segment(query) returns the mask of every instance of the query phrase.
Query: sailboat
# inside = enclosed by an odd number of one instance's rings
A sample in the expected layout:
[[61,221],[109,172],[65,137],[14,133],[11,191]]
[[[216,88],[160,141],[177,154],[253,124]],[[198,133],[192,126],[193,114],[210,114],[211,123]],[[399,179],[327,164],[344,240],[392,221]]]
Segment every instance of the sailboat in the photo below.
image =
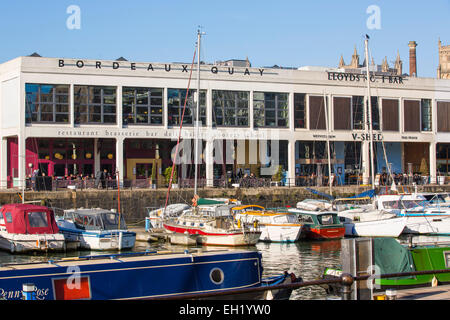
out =
[[[194,135],[195,139],[194,148],[195,160],[194,196],[192,200],[192,206],[182,212],[179,216],[170,218],[163,213],[163,228],[171,233],[184,235],[188,240],[185,244],[192,244],[207,245],[240,246],[253,245],[257,243],[261,235],[262,231],[252,229],[248,226],[235,221],[231,211],[233,204],[226,204],[221,201],[211,200],[208,202],[200,202],[201,198],[197,195],[198,163],[199,113],[200,103],[200,46],[202,34],[199,29],[197,36],[197,100],[195,128]],[[171,176],[167,195],[165,208],[166,210],[172,180]],[[179,134],[175,155],[177,155],[180,136]],[[184,109],[180,125],[180,135],[182,126],[184,114]],[[176,160],[174,158],[172,170],[173,175]],[[187,106],[185,100],[184,108]]]

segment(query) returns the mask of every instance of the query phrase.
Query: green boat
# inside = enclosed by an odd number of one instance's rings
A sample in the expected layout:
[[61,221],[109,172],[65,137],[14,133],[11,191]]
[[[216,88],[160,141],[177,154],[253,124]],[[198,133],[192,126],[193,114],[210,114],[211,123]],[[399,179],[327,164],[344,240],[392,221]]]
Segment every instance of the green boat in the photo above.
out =
[[[449,243],[425,244],[418,244],[414,246],[403,245],[394,239],[390,238],[388,239],[374,239],[374,250],[375,264],[379,266],[381,274],[422,271],[450,269],[450,244]],[[375,284],[381,285],[381,289],[392,288],[406,288],[430,286],[437,281],[438,284],[450,284],[450,270],[449,273],[444,273],[420,275],[392,278],[375,279]]]
[[[390,288],[394,289],[404,289],[431,286],[434,284],[450,284],[450,243],[416,244],[402,244],[394,238],[372,238],[372,251],[373,263],[378,267],[379,274],[384,274],[405,273],[419,271],[440,270],[449,269],[449,273],[443,273],[385,278],[374,277],[375,281],[374,291],[382,291]],[[338,277],[342,274],[342,270],[334,268],[326,268],[323,275],[323,279],[331,279]],[[324,287],[330,292],[336,293],[339,286],[332,285]]]

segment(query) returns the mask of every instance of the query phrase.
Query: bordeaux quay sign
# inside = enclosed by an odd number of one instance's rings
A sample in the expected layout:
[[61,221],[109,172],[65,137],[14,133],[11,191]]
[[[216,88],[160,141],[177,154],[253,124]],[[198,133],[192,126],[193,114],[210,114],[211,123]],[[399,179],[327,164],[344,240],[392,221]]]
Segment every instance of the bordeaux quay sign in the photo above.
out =
[[[67,62],[63,59],[58,59],[58,67],[63,68],[69,66],[74,66],[79,69],[90,67],[100,70],[103,68],[108,68],[113,70],[124,69],[132,70],[133,71],[138,69],[150,72],[157,70],[168,72],[177,71],[183,73],[189,73],[189,64],[177,64],[173,67],[172,64],[164,64],[164,65],[148,63],[141,63],[127,62],[126,65],[122,62],[115,61],[110,64],[106,64],[101,61],[95,61],[95,63],[87,63],[82,60],[77,60],[71,63]],[[231,75],[236,74],[241,74],[250,76],[252,74],[263,76],[266,69],[260,68],[239,67],[239,71],[232,67],[225,66],[220,68],[217,66],[211,66],[209,69],[212,74],[223,73]],[[257,69],[257,71],[252,70]]]

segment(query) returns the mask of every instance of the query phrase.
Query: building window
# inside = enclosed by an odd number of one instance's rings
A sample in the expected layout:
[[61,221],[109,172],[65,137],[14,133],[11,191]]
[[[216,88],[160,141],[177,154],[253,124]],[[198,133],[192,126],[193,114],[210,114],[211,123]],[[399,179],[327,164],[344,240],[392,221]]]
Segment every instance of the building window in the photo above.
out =
[[[310,130],[327,130],[326,118],[325,105],[323,96],[309,96],[309,122]],[[328,103],[328,96],[326,99]]]
[[212,90],[213,125],[220,126],[249,126],[249,92],[239,91]]
[[420,101],[416,100],[404,100],[404,131],[415,132],[419,132],[421,129],[421,120],[420,116],[421,108]]
[[98,86],[88,86],[76,85],[74,88],[74,98],[75,120],[75,124],[103,123],[114,124],[116,123],[116,87]]
[[364,128],[364,97],[362,96],[353,96],[352,99],[352,128],[355,130],[363,130]]
[[[196,90],[189,90],[187,99],[185,112],[183,117],[183,111],[185,103],[186,95],[186,89],[168,89],[168,126],[179,126],[181,122],[181,118],[183,118],[183,125],[192,125],[195,118],[196,112],[196,108],[197,104],[194,98],[196,94]],[[199,112],[201,122],[202,120],[202,125],[206,125],[206,90],[200,90],[200,109]]]
[[424,131],[431,131],[432,129],[432,108],[431,99],[421,99],[421,130]]
[[450,102],[444,101],[438,101],[437,104],[437,131],[440,132],[450,132]]
[[253,95],[253,124],[255,128],[262,127],[282,127],[286,128],[288,125],[289,114],[288,107],[288,98],[289,94],[285,93],[265,92],[254,92]]
[[399,109],[398,111],[399,101],[396,99],[383,99],[382,103],[382,107],[383,131],[399,131]]
[[26,105],[26,112],[25,119],[26,123],[69,123],[69,97],[70,85],[39,84],[25,84],[26,97],[25,101]]
[[288,93],[255,92],[253,94],[253,99],[254,127],[288,127]]
[[300,93],[294,93],[294,122],[295,128],[306,128],[306,94]]
[[163,106],[163,88],[145,88],[123,87],[122,93],[123,107],[123,124],[162,124]]
[[351,130],[351,98],[343,97],[333,97],[334,120],[334,130]]

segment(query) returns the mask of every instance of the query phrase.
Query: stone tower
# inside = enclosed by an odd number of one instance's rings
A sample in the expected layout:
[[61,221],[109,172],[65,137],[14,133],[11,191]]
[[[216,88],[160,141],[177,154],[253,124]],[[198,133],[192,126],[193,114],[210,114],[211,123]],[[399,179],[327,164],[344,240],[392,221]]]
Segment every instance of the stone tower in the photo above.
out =
[[440,38],[438,42],[439,60],[439,64],[437,70],[437,78],[442,79],[450,79],[450,45],[444,46],[443,47]]

